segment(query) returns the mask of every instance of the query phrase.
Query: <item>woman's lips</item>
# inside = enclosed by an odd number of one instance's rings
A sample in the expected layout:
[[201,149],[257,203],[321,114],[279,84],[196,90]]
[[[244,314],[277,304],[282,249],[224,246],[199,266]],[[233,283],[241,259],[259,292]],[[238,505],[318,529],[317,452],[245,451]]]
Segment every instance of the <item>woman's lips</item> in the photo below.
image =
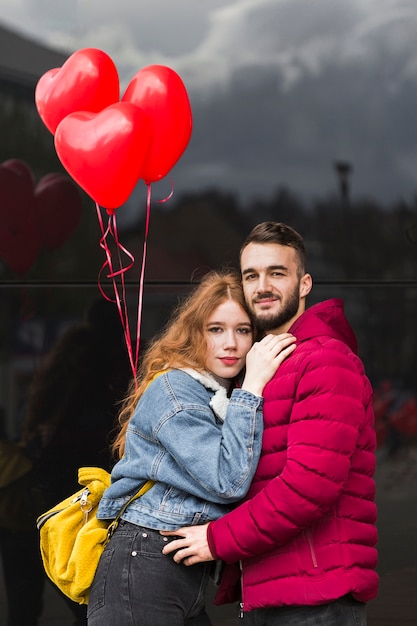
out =
[[229,365],[233,365],[238,362],[239,359],[236,357],[221,357],[220,359],[224,364]]

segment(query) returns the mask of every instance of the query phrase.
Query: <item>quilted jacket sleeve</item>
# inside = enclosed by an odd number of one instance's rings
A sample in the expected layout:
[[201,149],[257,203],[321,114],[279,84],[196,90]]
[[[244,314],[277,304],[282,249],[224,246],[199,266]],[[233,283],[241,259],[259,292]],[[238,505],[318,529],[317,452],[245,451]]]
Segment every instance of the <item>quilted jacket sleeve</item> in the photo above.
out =
[[[265,424],[263,458],[258,469],[250,499],[222,518],[209,524],[208,539],[213,554],[229,563],[264,553],[288,542],[298,533],[310,526],[336,505],[342,491],[351,489],[353,494],[362,488],[357,484],[363,474],[371,475],[373,470],[372,429],[371,389],[359,360],[349,352],[327,347],[303,353],[302,360],[290,359],[288,369],[282,368],[282,375],[271,382],[268,389],[268,406],[265,402],[265,417],[268,408],[268,428]],[[277,474],[271,475],[274,467],[274,458],[278,458],[287,445],[287,455]],[[369,430],[369,437],[364,437],[363,449],[357,450],[363,429]],[[289,398],[295,398],[290,407]]]

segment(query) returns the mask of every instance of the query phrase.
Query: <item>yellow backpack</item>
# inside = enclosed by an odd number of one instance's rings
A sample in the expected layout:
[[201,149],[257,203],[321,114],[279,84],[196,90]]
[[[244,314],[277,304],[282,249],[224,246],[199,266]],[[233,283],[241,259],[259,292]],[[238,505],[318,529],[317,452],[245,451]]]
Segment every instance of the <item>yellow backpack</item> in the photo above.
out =
[[122,514],[131,502],[148,491],[153,485],[153,481],[147,481],[134,496],[129,499],[112,522],[97,519],[96,515],[99,503],[104,491],[110,484],[110,474],[103,469],[96,467],[82,467],[78,473],[78,483],[84,487],[76,493],[65,499],[42,515],[37,520],[37,526],[40,532],[40,546],[43,563],[46,573],[52,582],[68,597],[79,604],[88,604],[89,593],[102,552],[118,524]]

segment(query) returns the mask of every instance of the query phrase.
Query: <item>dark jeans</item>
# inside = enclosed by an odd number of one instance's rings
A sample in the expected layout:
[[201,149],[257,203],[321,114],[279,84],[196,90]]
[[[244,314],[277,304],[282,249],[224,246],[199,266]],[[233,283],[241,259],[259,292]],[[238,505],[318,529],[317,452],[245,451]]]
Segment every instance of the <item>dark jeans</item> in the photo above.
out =
[[210,626],[211,622],[205,610],[204,599],[211,567],[210,563],[188,567],[174,562],[171,556],[162,555],[162,550],[168,540],[158,532],[122,521],[101,557],[90,594],[88,608],[88,626]]
[[242,626],[366,626],[366,605],[355,600],[348,595],[338,600],[327,604],[316,606],[277,607],[258,609],[246,613],[237,623],[242,623]]

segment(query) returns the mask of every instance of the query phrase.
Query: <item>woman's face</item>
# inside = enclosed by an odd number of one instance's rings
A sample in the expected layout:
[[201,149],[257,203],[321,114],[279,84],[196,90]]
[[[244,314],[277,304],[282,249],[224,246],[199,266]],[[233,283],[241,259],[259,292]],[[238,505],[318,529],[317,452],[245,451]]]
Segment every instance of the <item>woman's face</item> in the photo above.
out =
[[252,346],[253,338],[253,332],[252,325],[248,316],[238,303],[230,299],[220,304],[210,315],[205,328],[205,333],[207,344],[207,351],[206,368],[215,375],[222,378],[233,378],[241,371],[245,364],[246,355]]

